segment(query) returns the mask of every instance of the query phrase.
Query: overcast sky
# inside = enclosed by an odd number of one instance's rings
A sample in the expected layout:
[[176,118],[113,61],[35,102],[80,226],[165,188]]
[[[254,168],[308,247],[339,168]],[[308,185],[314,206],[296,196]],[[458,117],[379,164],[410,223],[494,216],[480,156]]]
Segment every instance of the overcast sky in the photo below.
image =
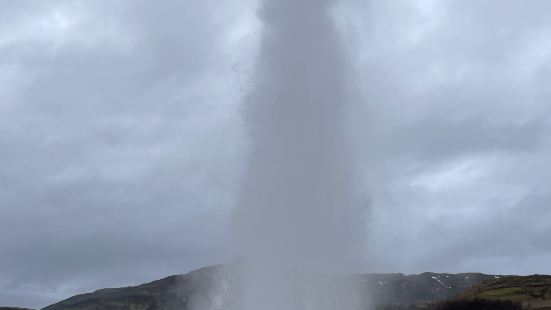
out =
[[[249,91],[261,26],[255,14],[255,0],[168,0],[161,3],[147,0],[51,1],[0,0],[0,304],[40,307],[76,294],[101,288],[136,284],[230,260],[226,246],[228,224],[241,175],[246,142],[239,114],[240,100]],[[367,259],[364,271],[416,273],[425,271],[512,274],[551,273],[551,87],[551,2],[544,0],[369,0],[343,0],[334,13],[356,74],[357,101],[351,121],[365,196],[369,199]]]

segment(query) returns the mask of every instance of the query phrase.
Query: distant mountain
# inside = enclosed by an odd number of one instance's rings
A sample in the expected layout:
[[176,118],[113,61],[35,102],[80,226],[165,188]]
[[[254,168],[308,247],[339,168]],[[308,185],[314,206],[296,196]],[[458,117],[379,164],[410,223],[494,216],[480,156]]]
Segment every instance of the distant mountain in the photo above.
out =
[[183,310],[190,309],[189,304],[201,300],[207,300],[215,302],[216,296],[211,296],[212,288],[222,274],[221,266],[205,268],[182,275],[170,276],[166,278],[149,283],[133,287],[103,289],[90,293],[75,296],[42,309],[45,310],[147,310],[170,310],[174,309]]
[[358,281],[362,282],[363,288],[371,301],[375,306],[382,307],[392,306],[397,308],[411,305],[420,306],[438,301],[446,300],[459,294],[471,287],[484,281],[494,279],[500,276],[477,273],[448,274],[446,273],[427,273],[429,272],[416,275],[390,274],[371,274],[355,276]]
[[[375,309],[415,309],[424,308],[429,304],[452,299],[457,296],[463,299],[505,297],[517,297],[517,289],[527,298],[547,300],[551,285],[551,277],[541,276],[528,278],[522,277],[489,275],[478,273],[449,274],[443,273],[423,273],[416,275],[390,274],[376,274],[354,275],[341,278],[344,283],[350,283],[364,291],[366,300],[369,300]],[[172,276],[149,283],[133,287],[103,289],[90,293],[75,296],[45,308],[43,310],[170,310],[174,309],[183,310],[191,309],[192,304],[207,309],[225,309],[224,304],[238,298],[237,293],[231,293],[230,288],[238,284],[226,276],[221,265],[205,268],[182,275]],[[501,294],[504,288],[508,289],[509,294]]]

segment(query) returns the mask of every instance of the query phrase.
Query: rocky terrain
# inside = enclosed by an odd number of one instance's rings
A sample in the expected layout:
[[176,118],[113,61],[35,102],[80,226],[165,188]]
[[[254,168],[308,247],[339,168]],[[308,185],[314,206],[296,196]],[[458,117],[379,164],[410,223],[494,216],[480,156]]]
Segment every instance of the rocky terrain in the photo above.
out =
[[[489,275],[478,273],[449,274],[443,273],[423,273],[416,275],[390,274],[372,274],[347,276],[339,279],[344,284],[351,284],[365,292],[365,298],[370,301],[374,309],[421,309],[435,303],[450,300],[476,300],[480,299],[499,300],[511,300],[536,309],[551,309],[551,276],[532,276],[526,277]],[[102,289],[91,293],[78,295],[44,308],[44,310],[155,310],[190,309],[192,304],[209,309],[223,309],[225,304],[237,298],[237,294],[230,292],[229,288],[237,286],[238,280],[226,277],[220,265],[191,272],[185,275],[172,276],[149,283],[133,287]],[[0,308],[0,310],[15,308]]]

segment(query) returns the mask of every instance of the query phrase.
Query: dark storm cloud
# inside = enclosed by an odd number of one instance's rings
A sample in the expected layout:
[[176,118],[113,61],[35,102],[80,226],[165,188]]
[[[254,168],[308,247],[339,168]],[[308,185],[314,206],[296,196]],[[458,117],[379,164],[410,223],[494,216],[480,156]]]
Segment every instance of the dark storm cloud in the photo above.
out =
[[[42,306],[77,293],[108,286],[134,284],[228,259],[223,248],[227,222],[239,181],[243,143],[237,105],[249,84],[250,65],[255,61],[258,25],[254,17],[256,4],[249,1],[166,1],[162,5],[148,1],[58,1],[39,2],[0,0],[0,304]],[[365,194],[372,200],[369,218],[368,270],[399,272],[444,271],[475,271],[505,273],[551,273],[549,240],[551,163],[550,114],[551,22],[547,17],[551,3],[541,0],[527,2],[495,0],[395,1],[377,0],[369,1],[341,1],[335,14],[356,68],[357,86],[364,95],[357,105],[354,120],[355,137],[365,169]]]

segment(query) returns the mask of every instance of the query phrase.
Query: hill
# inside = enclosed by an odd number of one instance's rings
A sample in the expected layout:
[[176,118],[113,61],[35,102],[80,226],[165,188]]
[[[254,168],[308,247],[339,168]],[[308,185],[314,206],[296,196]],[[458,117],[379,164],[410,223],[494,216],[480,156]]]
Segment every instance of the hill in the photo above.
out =
[[[217,310],[223,301],[219,298],[235,295],[228,292],[232,279],[225,278],[220,265],[201,269],[185,275],[172,276],[153,282],[133,287],[100,290],[87,294],[78,295],[45,308],[43,310],[60,310],[133,309],[137,310],[146,309],[188,309],[190,304],[202,304]],[[492,279],[496,276],[477,273],[453,274],[424,273],[417,275],[389,274],[376,274],[354,275],[345,278],[345,282],[351,283],[365,291],[365,297],[379,308],[388,306],[405,307],[411,305],[422,305],[437,301],[446,300],[485,280]]]
[[375,306],[387,306],[402,307],[412,305],[421,306],[438,301],[446,300],[455,296],[461,293],[467,289],[483,281],[493,279],[498,276],[478,273],[463,273],[459,274],[437,273],[427,273],[429,272],[416,275],[390,274],[371,274],[358,276],[365,285],[364,289],[369,298]]
[[[526,307],[534,309],[551,309],[551,276],[530,276],[526,277],[489,275],[478,273],[449,274],[445,273],[424,273],[415,275],[393,274],[366,274],[346,276],[338,279],[345,285],[351,284],[361,289],[367,301],[371,303],[375,309],[422,309],[434,305],[448,305],[447,300],[462,307],[441,307],[436,309],[478,309],[465,307],[465,305],[481,304],[480,300],[500,301],[509,300],[522,303]],[[78,295],[47,307],[42,310],[154,310],[191,309],[192,304],[208,309],[223,309],[227,303],[231,304],[238,298],[238,294],[230,291],[232,287],[238,287],[239,280],[228,277],[224,271],[229,266],[215,266],[197,270],[184,275],[177,275],[133,287],[103,289],[90,293]]]
[[466,290],[461,294],[457,296],[457,299],[470,300],[474,299],[501,300],[509,300],[522,303],[525,308],[547,310],[551,310],[551,276],[545,275],[532,275],[530,276],[507,276],[484,281]]

